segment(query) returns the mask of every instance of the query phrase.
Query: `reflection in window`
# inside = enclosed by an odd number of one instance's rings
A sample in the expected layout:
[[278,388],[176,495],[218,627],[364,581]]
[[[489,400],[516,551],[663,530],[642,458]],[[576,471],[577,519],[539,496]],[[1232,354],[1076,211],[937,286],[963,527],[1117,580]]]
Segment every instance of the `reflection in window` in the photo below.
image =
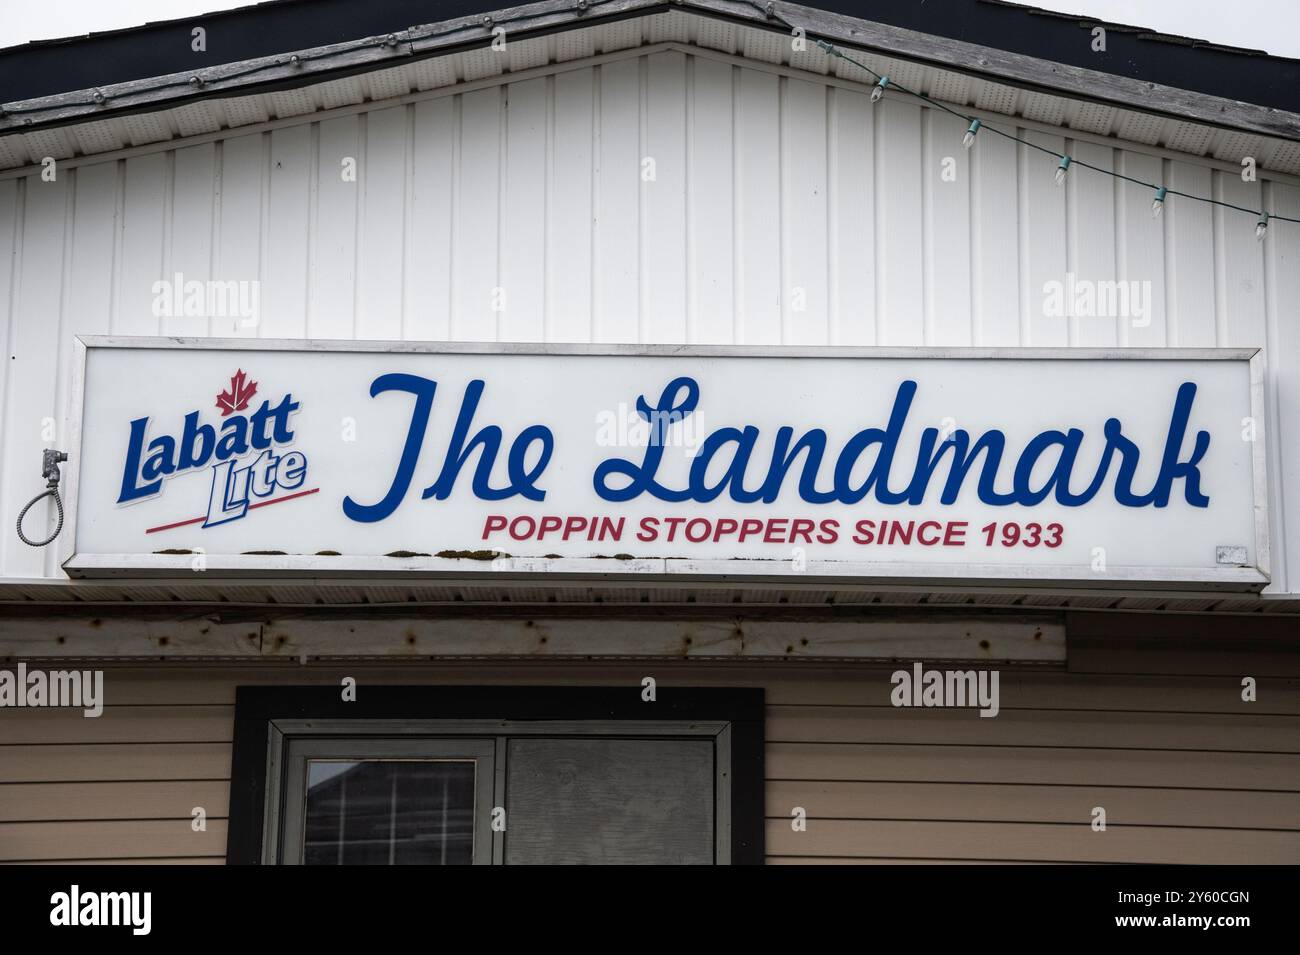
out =
[[313,760],[308,760],[304,852],[304,864],[390,864],[467,865],[472,863],[475,761],[471,760]]

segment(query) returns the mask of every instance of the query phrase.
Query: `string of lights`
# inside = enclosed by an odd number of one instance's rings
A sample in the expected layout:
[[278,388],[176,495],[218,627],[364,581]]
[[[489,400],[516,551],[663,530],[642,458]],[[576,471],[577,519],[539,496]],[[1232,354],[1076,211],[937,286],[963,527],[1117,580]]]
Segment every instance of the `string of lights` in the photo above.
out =
[[968,124],[962,140],[962,146],[968,149],[973,146],[979,132],[983,130],[1051,156],[1059,162],[1055,172],[1056,185],[1063,184],[1070,169],[1075,165],[1153,190],[1152,216],[1159,217],[1169,196],[1176,196],[1246,213],[1256,216],[1256,237],[1261,240],[1265,237],[1270,221],[1300,223],[1300,219],[1274,214],[1262,209],[1257,210],[1216,199],[1176,190],[1159,183],[1154,183],[1103,168],[1022,138],[953,108],[921,92],[912,90],[860,62],[829,42],[817,39],[816,44],[828,55],[838,57],[860,68],[876,79],[870,97],[872,103],[878,102],[887,90],[894,90],[921,100],[934,107],[950,114]]

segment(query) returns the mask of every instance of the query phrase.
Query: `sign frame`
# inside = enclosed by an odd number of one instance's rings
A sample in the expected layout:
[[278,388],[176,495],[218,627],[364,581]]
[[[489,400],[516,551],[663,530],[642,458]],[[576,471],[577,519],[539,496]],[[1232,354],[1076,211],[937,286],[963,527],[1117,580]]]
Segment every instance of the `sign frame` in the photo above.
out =
[[[1220,592],[1257,592],[1270,583],[1267,427],[1258,429],[1251,451],[1255,565],[1213,568],[1120,567],[1091,579],[1080,578],[1072,565],[1021,567],[958,563],[939,565],[892,561],[808,561],[805,570],[794,571],[788,560],[746,559],[635,558],[615,561],[603,558],[499,558],[490,562],[474,558],[284,555],[207,555],[205,575],[209,579],[318,578],[530,579],[541,582],[543,574],[571,584],[573,580],[689,580],[743,586],[800,581],[863,585],[1018,587],[1068,586],[1088,590],[1198,590]],[[189,554],[81,554],[75,551],[87,360],[91,349],[205,350],[422,354],[598,356],[713,358],[721,357],[1016,361],[1249,361],[1250,413],[1256,422],[1265,421],[1264,354],[1260,348],[1036,348],[847,346],[646,345],[228,338],[157,336],[75,336],[69,415],[71,460],[65,476],[65,534],[60,536],[59,564],[71,578],[187,578],[193,576]]]

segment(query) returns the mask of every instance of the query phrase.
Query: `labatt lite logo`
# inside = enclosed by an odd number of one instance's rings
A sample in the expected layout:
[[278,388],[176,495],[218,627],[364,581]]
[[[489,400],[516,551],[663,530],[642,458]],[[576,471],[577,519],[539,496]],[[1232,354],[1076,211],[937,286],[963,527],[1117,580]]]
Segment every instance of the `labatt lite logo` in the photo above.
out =
[[302,490],[307,476],[307,457],[299,450],[275,451],[294,440],[290,418],[301,407],[288,392],[274,406],[266,399],[250,413],[244,415],[257,394],[257,385],[240,368],[215,398],[221,419],[217,424],[202,423],[198,409],[184,416],[179,438],[169,434],[149,437],[151,418],[145,416],[132,421],[118,504],[127,504],[161,495],[166,478],[211,467],[212,477],[207,514],[146,530],[147,534],[195,523],[207,528],[245,517],[251,509],[313,493],[318,489]]

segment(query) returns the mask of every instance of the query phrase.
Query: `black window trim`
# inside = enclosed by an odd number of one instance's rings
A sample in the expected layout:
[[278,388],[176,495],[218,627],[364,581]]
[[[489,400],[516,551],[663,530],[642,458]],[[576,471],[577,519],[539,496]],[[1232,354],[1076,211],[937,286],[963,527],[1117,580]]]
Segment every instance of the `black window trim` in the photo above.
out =
[[561,686],[368,685],[358,680],[356,701],[344,702],[340,685],[294,686],[243,686],[237,687],[226,862],[230,864],[262,864],[268,768],[276,722],[311,720],[401,720],[602,721],[631,723],[701,721],[730,723],[731,864],[762,864],[764,860],[764,691],[760,688],[695,688],[657,687],[655,702],[643,702],[640,683],[621,687]]

